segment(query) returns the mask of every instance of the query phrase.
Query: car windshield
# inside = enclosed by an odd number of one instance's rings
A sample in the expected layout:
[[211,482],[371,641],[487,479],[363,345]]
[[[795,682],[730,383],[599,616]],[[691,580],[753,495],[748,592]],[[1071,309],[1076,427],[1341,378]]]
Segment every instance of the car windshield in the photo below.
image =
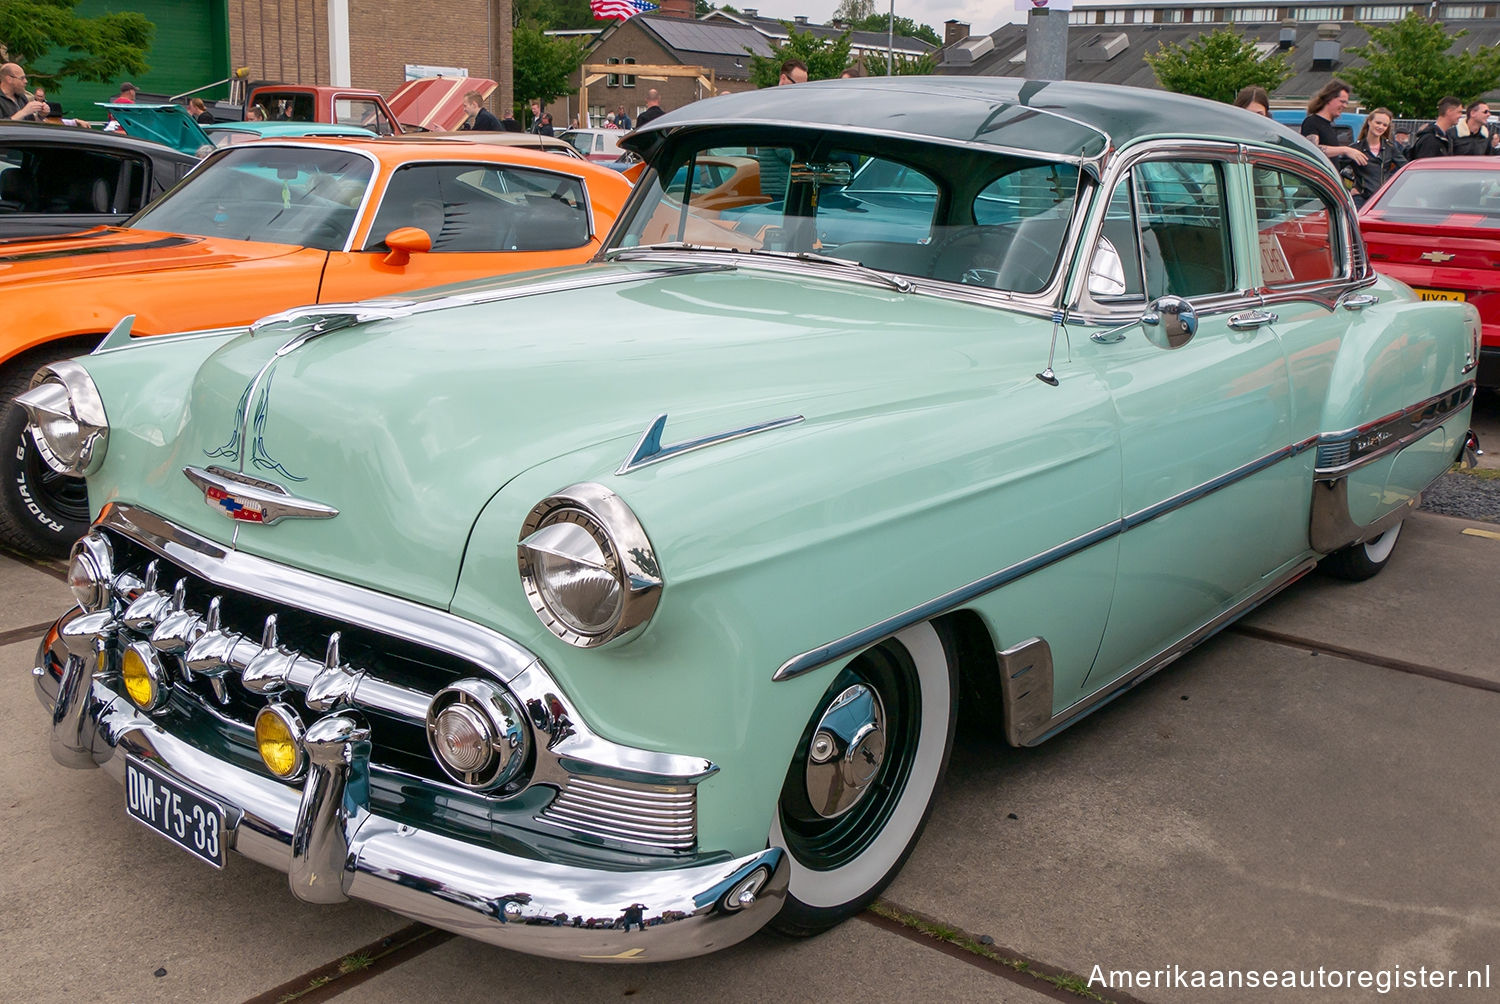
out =
[[751,146],[702,144],[671,149],[660,158],[627,224],[615,231],[611,252],[628,255],[641,248],[686,246],[723,252],[803,254],[837,258],[889,273],[1031,294],[1046,288],[1062,255],[1079,185],[1078,169],[1072,165],[920,143],[874,145],[856,137],[830,139],[824,134],[787,131]]
[[345,247],[359,207],[370,184],[373,168],[370,158],[352,151],[247,144],[229,149],[191,175],[183,184],[128,223],[136,228],[337,250]]
[[1500,220],[1500,170],[1486,169],[1443,169],[1424,171],[1403,171],[1392,180],[1372,210],[1382,219],[1415,222],[1443,222],[1455,215],[1484,217],[1491,225]]

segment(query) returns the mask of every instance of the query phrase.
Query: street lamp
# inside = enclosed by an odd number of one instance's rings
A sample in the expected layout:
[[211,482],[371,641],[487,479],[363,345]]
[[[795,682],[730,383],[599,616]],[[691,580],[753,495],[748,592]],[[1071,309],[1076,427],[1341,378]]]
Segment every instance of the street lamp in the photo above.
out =
[[891,0],[888,24],[888,43],[887,66],[887,77],[893,76],[893,48],[894,26],[894,10],[895,0]]

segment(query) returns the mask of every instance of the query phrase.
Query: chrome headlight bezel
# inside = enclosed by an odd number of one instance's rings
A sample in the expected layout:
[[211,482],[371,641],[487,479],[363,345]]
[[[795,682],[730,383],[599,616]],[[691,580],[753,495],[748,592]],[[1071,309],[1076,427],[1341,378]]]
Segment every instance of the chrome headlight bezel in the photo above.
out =
[[[519,571],[527,600],[546,628],[561,640],[583,649],[636,635],[648,623],[657,606],[663,581],[651,542],[631,509],[618,495],[598,483],[573,484],[535,505],[523,523],[518,548]],[[566,608],[557,589],[544,579],[543,560],[560,556],[613,578],[617,592],[614,612],[603,624],[590,624],[577,612]],[[571,524],[586,534],[585,546],[564,554],[556,548],[572,546],[545,531],[564,524]],[[574,541],[585,540],[575,533]],[[591,541],[597,552],[586,546]]]
[[41,457],[51,469],[62,474],[85,477],[96,472],[104,460],[108,441],[108,422],[101,396],[86,368],[71,360],[61,360],[42,367],[32,378],[29,389],[14,400],[27,412],[28,429]]
[[87,613],[110,609],[113,599],[114,560],[113,549],[107,537],[97,532],[93,532],[75,542],[71,551],[68,572],[68,584],[80,608]]

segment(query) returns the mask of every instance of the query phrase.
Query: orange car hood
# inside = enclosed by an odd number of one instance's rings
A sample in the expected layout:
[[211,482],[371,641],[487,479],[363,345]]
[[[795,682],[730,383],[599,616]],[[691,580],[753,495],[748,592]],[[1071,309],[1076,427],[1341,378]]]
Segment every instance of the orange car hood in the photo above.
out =
[[70,280],[188,268],[219,267],[286,256],[302,249],[296,246],[117,228],[100,228],[52,239],[0,240],[0,287],[14,289],[16,283],[62,279]]

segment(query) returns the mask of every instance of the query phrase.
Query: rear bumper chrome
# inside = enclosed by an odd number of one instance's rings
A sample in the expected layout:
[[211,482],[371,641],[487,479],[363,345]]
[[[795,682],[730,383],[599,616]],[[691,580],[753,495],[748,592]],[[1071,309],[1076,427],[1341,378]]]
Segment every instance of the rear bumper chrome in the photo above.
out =
[[[69,651],[67,620],[50,632],[33,671],[37,694],[52,716],[52,754],[70,767],[101,766],[123,786],[126,754],[225,804],[225,846],[243,856],[287,873],[293,893],[313,903],[356,898],[435,926],[513,950],[557,958],[624,962],[663,961],[702,954],[740,941],[767,923],[781,907],[789,874],[783,851],[774,847],[743,857],[636,870],[611,870],[530,859],[396,822],[368,811],[368,739],[355,718],[336,715],[320,721],[319,735],[308,735],[312,767],[300,785],[287,785],[218,759],[169,734],[93,674],[94,653]],[[60,679],[49,667],[62,664]]]

